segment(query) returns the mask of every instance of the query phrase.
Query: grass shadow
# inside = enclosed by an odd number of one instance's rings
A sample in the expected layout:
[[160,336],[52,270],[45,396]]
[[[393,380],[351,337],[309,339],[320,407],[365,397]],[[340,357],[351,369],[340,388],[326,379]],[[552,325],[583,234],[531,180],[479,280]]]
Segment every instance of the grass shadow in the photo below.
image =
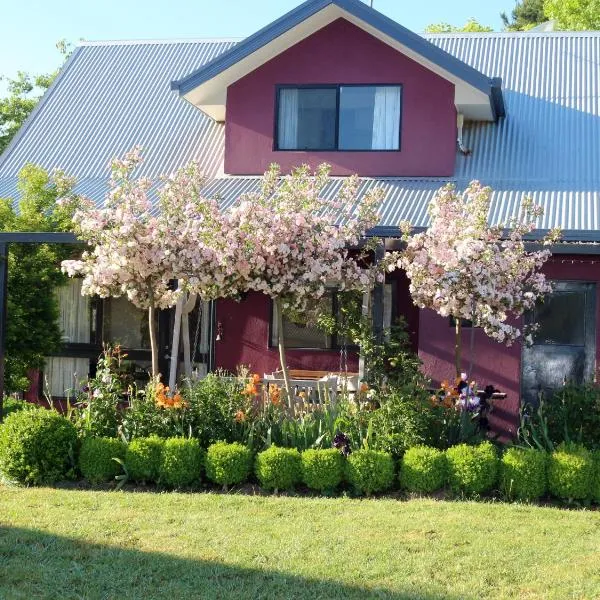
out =
[[0,527],[0,597],[6,600],[26,598],[60,598],[64,600],[107,598],[131,599],[190,598],[237,600],[246,598],[272,600],[336,599],[353,600],[373,598],[396,600],[452,600],[457,597],[444,594],[421,593],[418,589],[396,591],[357,585],[349,585],[333,581],[313,579],[285,573],[278,569],[279,565],[268,565],[263,569],[252,569],[200,559],[182,557],[115,546],[89,543],[83,540],[50,534],[36,529],[6,527]]

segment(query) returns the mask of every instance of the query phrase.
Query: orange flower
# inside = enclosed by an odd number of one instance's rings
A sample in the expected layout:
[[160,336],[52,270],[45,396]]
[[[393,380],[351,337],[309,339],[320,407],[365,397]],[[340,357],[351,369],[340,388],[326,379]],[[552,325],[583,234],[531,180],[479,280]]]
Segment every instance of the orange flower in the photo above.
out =
[[360,387],[360,392],[365,393],[370,389],[366,383],[362,383]]
[[281,388],[278,386],[270,386],[269,389],[269,398],[272,404],[276,406],[280,404],[281,398]]
[[246,419],[246,415],[243,410],[238,410],[235,415],[235,421],[239,423],[244,422]]
[[443,380],[440,385],[441,389],[442,389],[446,391],[449,389],[450,385],[448,381],[447,380]]
[[252,379],[251,377],[252,383],[256,385],[260,383],[261,379],[259,375],[260,374],[253,374]]
[[242,392],[242,394],[249,396],[254,396],[257,394],[257,390],[256,385],[252,382],[248,383]]
[[301,390],[298,394],[298,397],[304,400],[305,398],[306,400],[306,392],[302,391]]

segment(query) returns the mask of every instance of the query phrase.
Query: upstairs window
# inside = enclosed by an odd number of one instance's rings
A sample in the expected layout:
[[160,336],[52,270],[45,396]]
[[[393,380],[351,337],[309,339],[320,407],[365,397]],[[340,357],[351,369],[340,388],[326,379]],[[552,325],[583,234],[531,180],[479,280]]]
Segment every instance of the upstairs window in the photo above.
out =
[[332,86],[280,87],[277,94],[277,129],[275,137],[277,150],[344,151],[399,151],[400,145],[401,85],[341,85]]

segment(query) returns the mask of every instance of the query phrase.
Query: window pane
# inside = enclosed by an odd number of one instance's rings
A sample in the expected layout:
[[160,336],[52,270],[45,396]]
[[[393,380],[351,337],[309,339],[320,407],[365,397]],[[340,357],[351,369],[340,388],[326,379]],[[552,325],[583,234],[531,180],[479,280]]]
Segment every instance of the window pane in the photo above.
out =
[[320,150],[335,149],[336,107],[336,101],[337,93],[335,88],[308,88],[292,89],[287,88],[279,90],[278,149],[313,149]]
[[546,298],[543,304],[539,305],[534,312],[535,322],[539,323],[539,328],[535,335],[535,344],[570,345],[584,345],[585,335],[585,320],[583,316],[585,312],[585,293],[568,293],[556,292]]
[[91,318],[90,300],[89,296],[81,296],[82,279],[75,278],[69,280],[64,286],[60,287],[57,291],[60,314],[59,322],[63,335],[62,339],[64,343],[90,343],[90,333],[92,329]]
[[103,341],[114,344],[118,343],[125,348],[136,349],[150,349],[148,321],[148,313],[136,307],[124,297],[107,299],[104,304],[103,325]]
[[340,94],[339,150],[399,150],[400,100],[400,86],[341,86]]

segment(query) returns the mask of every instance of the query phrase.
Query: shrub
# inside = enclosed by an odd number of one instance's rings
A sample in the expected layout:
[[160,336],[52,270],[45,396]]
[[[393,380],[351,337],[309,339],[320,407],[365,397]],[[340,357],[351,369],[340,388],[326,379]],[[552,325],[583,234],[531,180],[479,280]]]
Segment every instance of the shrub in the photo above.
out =
[[115,458],[123,460],[125,457],[126,448],[124,443],[115,438],[87,437],[82,442],[79,458],[79,468],[84,478],[93,484],[111,480],[122,472],[122,466]]
[[302,468],[301,456],[297,449],[293,448],[281,448],[276,446],[272,446],[257,455],[255,469],[256,474],[262,487],[267,490],[272,489],[277,490],[293,488],[295,484],[300,481]]
[[147,438],[137,438],[133,440],[128,444],[125,456],[125,461],[129,477],[134,481],[141,482],[158,482],[164,440],[156,436],[152,436]]
[[556,497],[567,500],[583,500],[589,498],[591,494],[594,475],[594,463],[592,454],[581,445],[573,443],[562,443],[550,456],[548,466],[548,491]]
[[247,480],[252,466],[252,453],[248,448],[237,442],[229,444],[224,442],[217,442],[208,448],[206,456],[206,475],[213,482],[226,486],[242,483]]
[[189,439],[180,437],[168,438],[164,443],[159,474],[159,482],[171,487],[182,487],[191,485],[200,482],[201,478],[201,470],[203,462],[203,452],[197,439]]
[[3,401],[2,412],[3,418],[6,418],[10,414],[22,410],[31,410],[37,408],[37,405],[30,403],[26,401],[20,400],[10,397],[5,397]]
[[600,503],[600,451],[595,451],[593,456],[594,460],[594,465],[595,469],[594,472],[594,476],[592,484],[592,493],[591,491],[592,498],[595,502]]
[[343,478],[344,462],[342,454],[336,449],[309,449],[302,453],[301,457],[302,463],[302,475],[304,483],[310,488],[320,491],[333,490],[340,484]]
[[482,493],[491,489],[496,481],[498,466],[498,459],[495,447],[489,442],[484,442],[476,446],[469,446],[465,444],[456,445],[445,451],[448,465],[448,479],[453,492],[462,493],[469,495]]
[[354,452],[348,457],[346,465],[346,477],[349,483],[354,487],[357,492],[369,495],[374,492],[378,492],[388,489],[392,486],[394,479],[394,462],[391,454],[385,452],[365,449]]
[[45,484],[52,483],[65,477],[73,466],[77,440],[76,428],[65,418],[56,412],[39,408],[28,410],[19,410],[9,415],[0,429],[0,471],[4,477],[15,482],[26,484]]
[[500,487],[507,498],[515,498],[521,500],[534,500],[543,495],[546,489],[546,474],[547,456],[545,452],[533,449],[509,448],[501,458],[500,469]]
[[399,479],[402,486],[412,492],[429,493],[441,488],[445,484],[447,472],[446,456],[441,450],[425,446],[417,446],[407,450],[402,459],[401,463]]

